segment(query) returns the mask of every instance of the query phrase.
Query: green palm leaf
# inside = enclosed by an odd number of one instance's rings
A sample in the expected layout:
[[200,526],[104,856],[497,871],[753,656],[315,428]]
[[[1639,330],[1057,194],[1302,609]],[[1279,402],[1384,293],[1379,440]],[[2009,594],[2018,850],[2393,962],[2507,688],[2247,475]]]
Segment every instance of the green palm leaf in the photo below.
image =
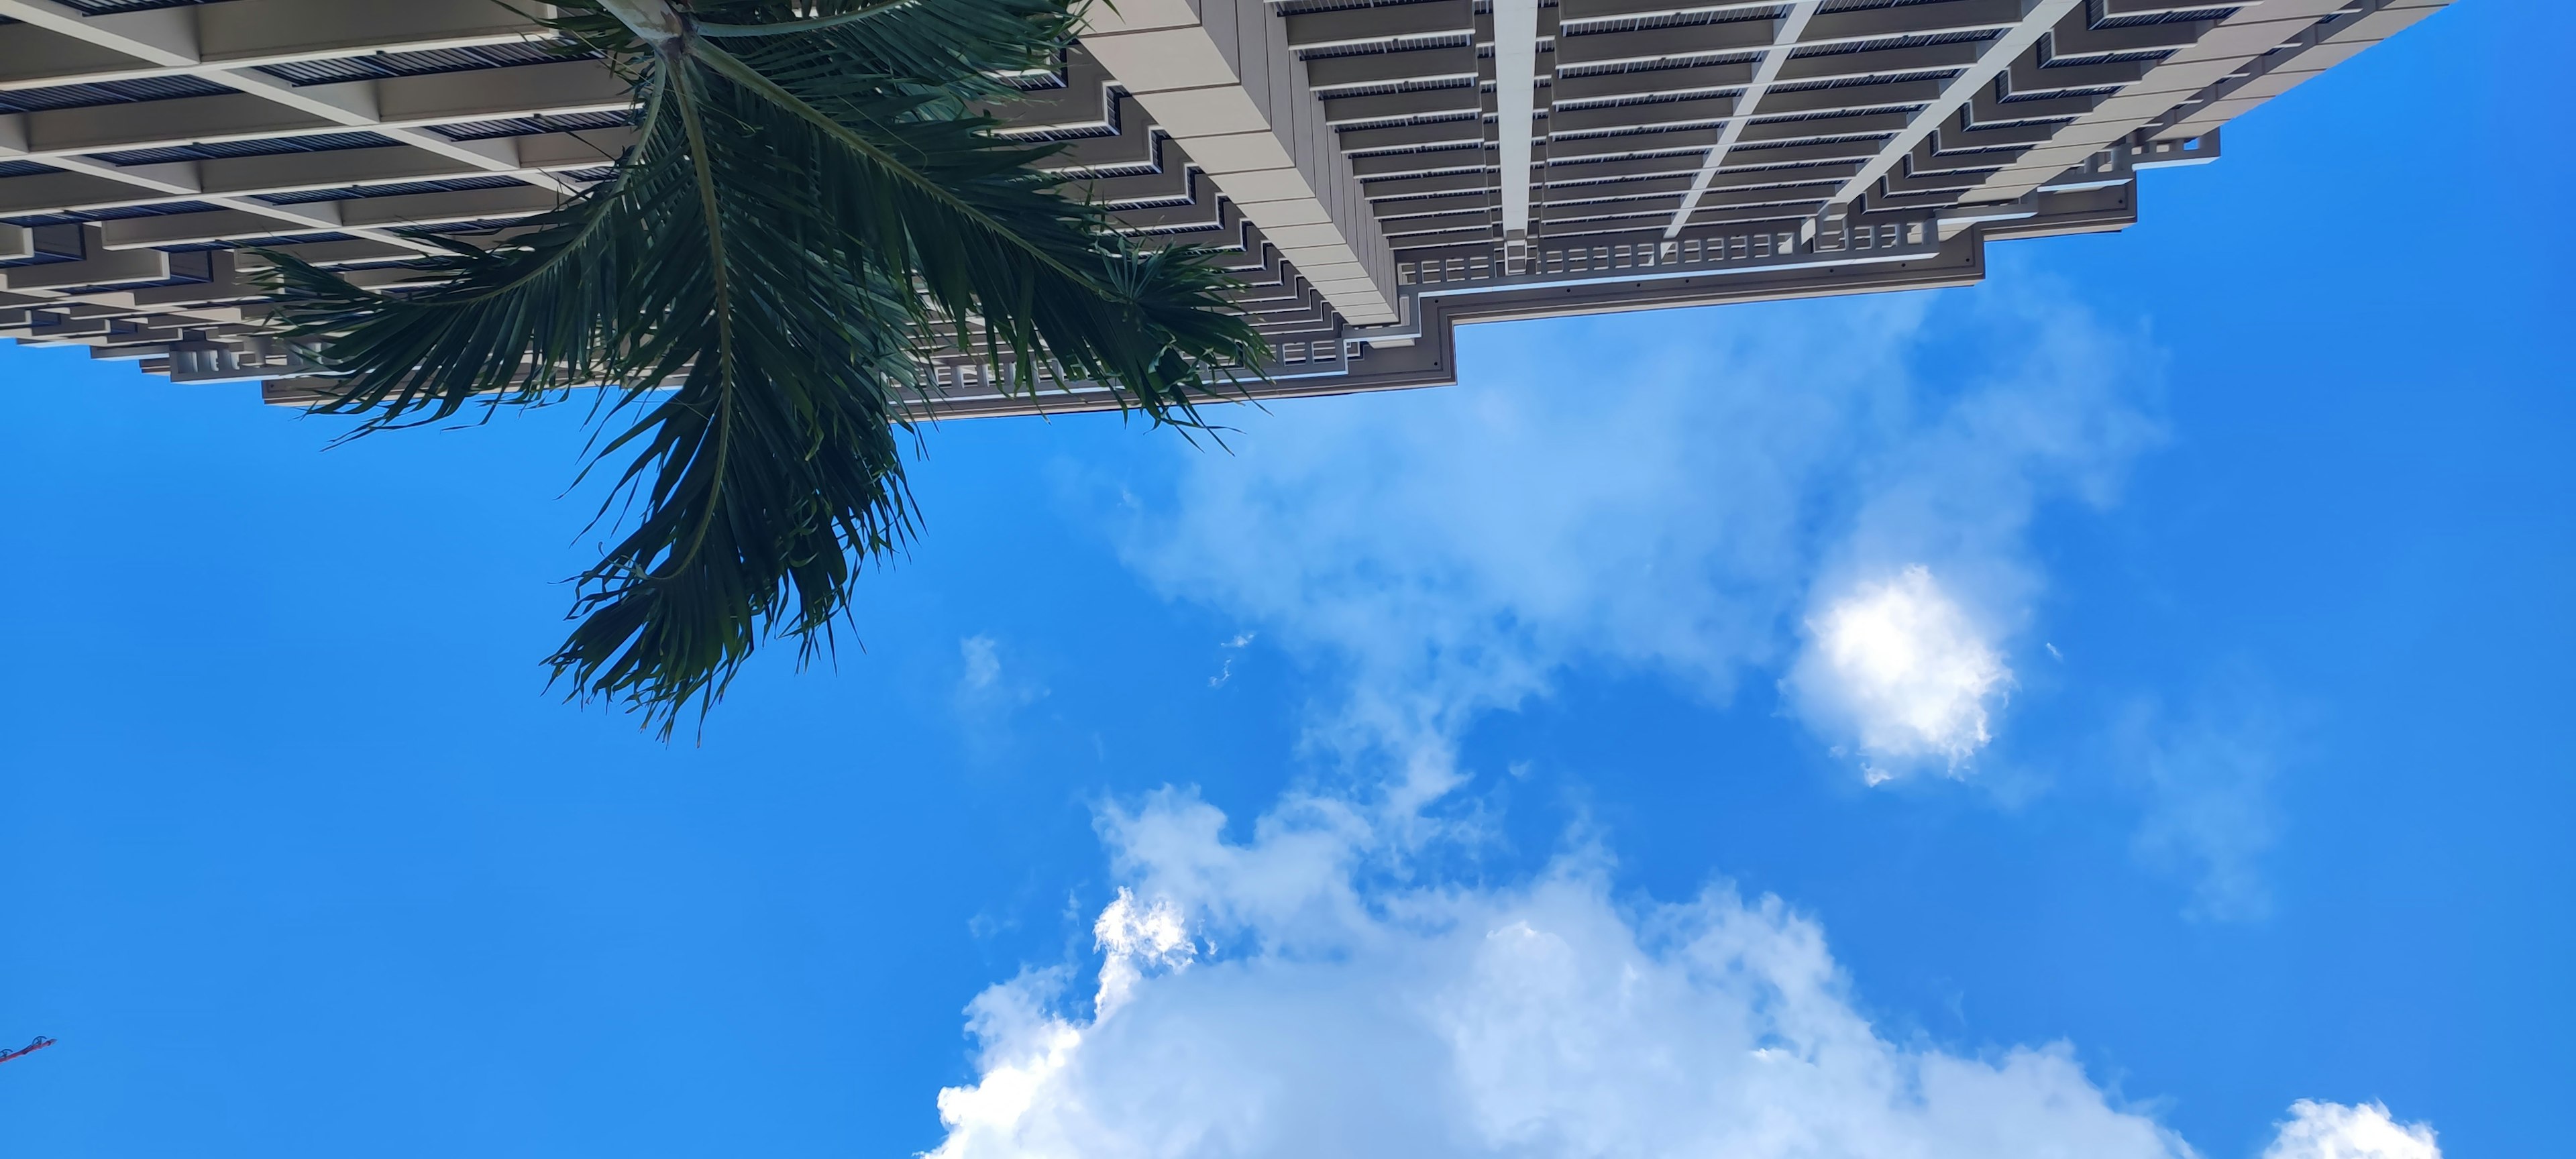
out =
[[640,92],[638,141],[607,179],[488,251],[460,245],[431,262],[442,280],[413,294],[374,293],[291,258],[273,255],[285,317],[338,379],[324,410],[366,414],[360,432],[440,420],[475,400],[530,406],[598,385],[607,427],[595,462],[616,465],[616,484],[603,515],[618,531],[604,559],[579,577],[572,634],[549,662],[577,695],[623,700],[668,733],[687,704],[707,710],[761,639],[791,636],[809,658],[848,610],[857,569],[902,547],[916,528],[898,433],[910,424],[896,400],[915,386],[932,345],[973,351],[1024,390],[1048,377],[1103,382],[1157,421],[1195,426],[1192,403],[1224,386],[1217,367],[1256,366],[1266,347],[1221,295],[1232,283],[1201,250],[1131,248],[1098,209],[1066,197],[1035,165],[1052,150],[1000,139],[975,108],[1010,95],[995,75],[1045,66],[1071,35],[1067,0],[918,0],[912,4],[701,0],[691,13],[725,36],[645,39],[617,14],[647,0],[561,2],[558,28],[606,52]]

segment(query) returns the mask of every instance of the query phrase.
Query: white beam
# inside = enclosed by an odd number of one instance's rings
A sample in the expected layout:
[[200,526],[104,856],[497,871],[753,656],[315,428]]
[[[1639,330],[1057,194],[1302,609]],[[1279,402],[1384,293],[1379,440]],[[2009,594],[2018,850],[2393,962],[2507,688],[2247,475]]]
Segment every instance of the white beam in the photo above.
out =
[[1765,51],[1737,102],[1734,114],[1726,121],[1715,144],[1708,150],[1689,188],[1663,234],[1668,241],[1680,235],[1728,153],[1739,140],[1751,117],[1758,113],[1761,100],[1779,76],[1804,31],[1821,6],[1823,0],[1796,0],[1787,14],[1778,20],[1772,46]]
[[[56,0],[0,0],[0,15],[130,57],[144,65],[221,84],[349,130],[372,131],[484,173],[510,173],[569,196],[578,187],[552,175],[524,169],[513,142],[455,142],[431,130],[388,125],[377,116],[372,82],[310,87],[309,91],[249,66],[273,59],[294,59],[356,48],[357,21],[378,20],[430,48],[528,38],[537,31],[513,14],[484,0],[407,0],[396,6],[380,0],[247,0],[91,17]],[[204,198],[216,205],[310,225],[310,213],[282,213],[254,197],[217,195]],[[74,157],[47,163],[117,180],[130,180],[131,168],[80,165]],[[431,244],[372,229],[362,235],[425,252],[437,252]],[[458,23],[459,14],[481,14]],[[372,42],[381,51],[383,35]]]
[[1905,128],[1893,136],[1870,161],[1828,200],[1831,207],[1847,206],[1871,188],[1941,124],[1956,113],[2084,0],[2021,0],[2022,19],[1989,44],[1974,63],[1943,85],[1938,96],[1915,115]]
[[[93,17],[53,0],[0,0],[0,12],[54,31],[257,96],[348,129],[371,131],[494,173],[521,168],[512,146],[502,142],[455,142],[433,131],[388,125],[377,116],[373,82],[302,87],[251,67],[223,67],[203,62],[208,55],[256,59],[270,52],[256,45],[301,45],[307,53],[341,46],[355,34],[339,30],[352,19],[381,14],[312,4],[307,0],[260,0],[265,12],[243,13],[235,8],[248,0]],[[506,26],[518,20],[493,4],[502,19],[471,24],[461,37],[451,30],[446,40],[432,39],[427,46],[452,47],[451,41],[485,43],[495,33],[483,25]],[[570,195],[577,187],[546,175],[529,178]],[[201,38],[232,49],[210,54],[202,50]],[[409,24],[422,24],[422,8],[410,8]],[[358,4],[356,8],[382,8],[382,4]]]
[[1525,242],[1528,235],[1534,124],[1536,107],[1538,0],[1493,0],[1493,13],[1499,177],[1502,202],[1502,227],[1506,243]]
[[[526,167],[498,173],[398,145],[120,167],[93,162],[77,176],[107,179],[115,184],[65,179],[63,173],[0,178],[0,213],[29,214],[80,212],[127,206],[201,201],[293,223],[300,228],[276,232],[308,232],[339,229],[330,201],[278,206],[255,200],[265,195],[488,176],[507,176],[530,182],[558,171],[600,166],[632,137],[629,129],[534,135],[515,139]],[[535,182],[547,200],[559,202],[563,195],[542,182]]]
[[[23,30],[0,38],[0,90],[186,75],[208,65],[236,68],[378,54],[547,40],[552,34],[492,0],[223,0],[217,3],[88,17],[60,4],[29,5]],[[106,48],[68,29],[108,32],[157,50],[138,55]],[[186,51],[174,51],[173,36],[183,33],[196,37]],[[551,5],[514,3],[510,6],[548,14]]]
[[[38,162],[85,154],[249,140],[285,139],[350,131],[347,124],[254,94],[239,92],[0,115],[0,152]],[[358,88],[372,93],[381,123],[401,127],[618,111],[632,106],[627,85],[593,61],[573,61],[309,87],[307,93]]]

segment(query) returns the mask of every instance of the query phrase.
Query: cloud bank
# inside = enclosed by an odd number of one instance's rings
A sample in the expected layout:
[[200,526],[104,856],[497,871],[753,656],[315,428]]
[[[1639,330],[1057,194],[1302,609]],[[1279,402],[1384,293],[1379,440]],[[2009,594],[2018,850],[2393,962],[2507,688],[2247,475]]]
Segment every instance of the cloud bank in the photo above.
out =
[[[2197,1153],[2177,1135],[2088,1076],[2066,1043],[1967,1051],[1882,1036],[1862,1013],[1817,924],[1772,897],[1746,898],[1720,883],[1677,905],[1620,900],[1598,850],[1576,850],[1530,881],[1486,888],[1407,884],[1415,854],[1401,818],[1345,797],[1295,794],[1257,822],[1248,841],[1227,841],[1224,816],[1192,794],[1168,789],[1099,819],[1123,886],[1093,928],[1102,958],[1088,1012],[1069,969],[1036,970],[985,991],[969,1008],[980,1049],[977,1081],[938,1094],[945,1135],[933,1159],[1361,1159],[1714,1156],[1741,1159],[2189,1159]],[[2440,1159],[2429,1127],[2394,1125],[2384,1108],[2300,1101],[2262,1159]]]
[[942,1158],[1563,1156],[1904,1157],[2084,1156],[2088,1159],[2174,1159],[2192,1153],[2175,1136],[2091,1082],[2063,1044],[1968,1054],[1882,1038],[1856,1009],[1818,926],[1772,898],[1745,899],[1721,884],[1682,904],[1622,905],[1597,854],[1572,854],[1531,882],[1490,890],[1371,884],[1405,861],[1397,828],[1346,799],[1301,796],[1261,819],[1249,843],[1225,842],[1221,814],[1189,794],[1167,791],[1101,821],[1116,862],[1130,882],[1097,925],[1104,960],[1091,1016],[1066,1011],[1067,971],[1037,971],[986,991],[970,1009],[982,1049],[978,1082],[941,1092]]

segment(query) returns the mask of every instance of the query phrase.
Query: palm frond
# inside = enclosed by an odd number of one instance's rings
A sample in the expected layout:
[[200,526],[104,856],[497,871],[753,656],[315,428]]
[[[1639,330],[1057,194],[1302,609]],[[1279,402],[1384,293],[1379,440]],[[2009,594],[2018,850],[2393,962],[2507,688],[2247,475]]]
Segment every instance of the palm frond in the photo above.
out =
[[1049,377],[1106,383],[1158,421],[1193,424],[1192,402],[1222,387],[1211,368],[1256,366],[1265,347],[1221,295],[1232,282],[1201,250],[1141,251],[1120,239],[1101,210],[1069,198],[1035,166],[1050,150],[1002,139],[971,107],[1008,95],[996,74],[1043,65],[1062,47],[1072,22],[1063,0],[950,0],[878,7],[740,1],[696,4],[696,17],[737,27],[802,21],[785,32],[645,44],[587,3],[559,4],[558,27],[618,53],[643,102],[638,141],[609,179],[541,217],[508,244],[429,259],[443,281],[411,295],[369,292],[288,257],[276,258],[278,289],[295,330],[341,378],[327,409],[365,414],[362,431],[447,417],[475,400],[527,406],[600,384],[612,425],[593,463],[620,462],[604,516],[618,532],[602,561],[579,577],[573,631],[549,663],[575,694],[625,701],[668,733],[685,705],[708,709],[762,639],[792,636],[806,655],[829,646],[861,565],[899,550],[918,526],[903,470],[903,406],[933,343],[973,351],[1027,390]]

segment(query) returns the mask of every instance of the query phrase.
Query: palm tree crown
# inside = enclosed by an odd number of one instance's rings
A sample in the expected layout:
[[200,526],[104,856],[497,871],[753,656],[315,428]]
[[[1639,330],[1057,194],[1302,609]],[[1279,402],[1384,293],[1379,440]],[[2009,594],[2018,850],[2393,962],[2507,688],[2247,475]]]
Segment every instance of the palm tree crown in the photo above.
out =
[[1200,249],[1138,250],[1035,166],[1054,149],[1002,139],[978,107],[1013,94],[997,77],[1050,66],[1075,26],[1070,0],[702,0],[680,9],[659,0],[569,0],[551,23],[575,42],[603,53],[638,92],[638,137],[609,177],[489,249],[455,243],[426,291],[375,293],[284,255],[273,256],[284,317],[337,380],[323,410],[364,414],[361,432],[443,419],[479,397],[501,406],[558,401],[578,387],[601,386],[599,462],[623,458],[604,517],[618,536],[599,563],[579,576],[572,634],[548,662],[576,694],[627,702],[668,734],[683,706],[707,710],[760,639],[789,635],[810,658],[849,607],[855,568],[900,548],[916,528],[897,434],[912,422],[900,403],[936,347],[972,352],[1025,390],[1047,378],[1102,382],[1157,422],[1196,425],[1191,404],[1267,353],[1255,331],[1219,297],[1232,282]]

